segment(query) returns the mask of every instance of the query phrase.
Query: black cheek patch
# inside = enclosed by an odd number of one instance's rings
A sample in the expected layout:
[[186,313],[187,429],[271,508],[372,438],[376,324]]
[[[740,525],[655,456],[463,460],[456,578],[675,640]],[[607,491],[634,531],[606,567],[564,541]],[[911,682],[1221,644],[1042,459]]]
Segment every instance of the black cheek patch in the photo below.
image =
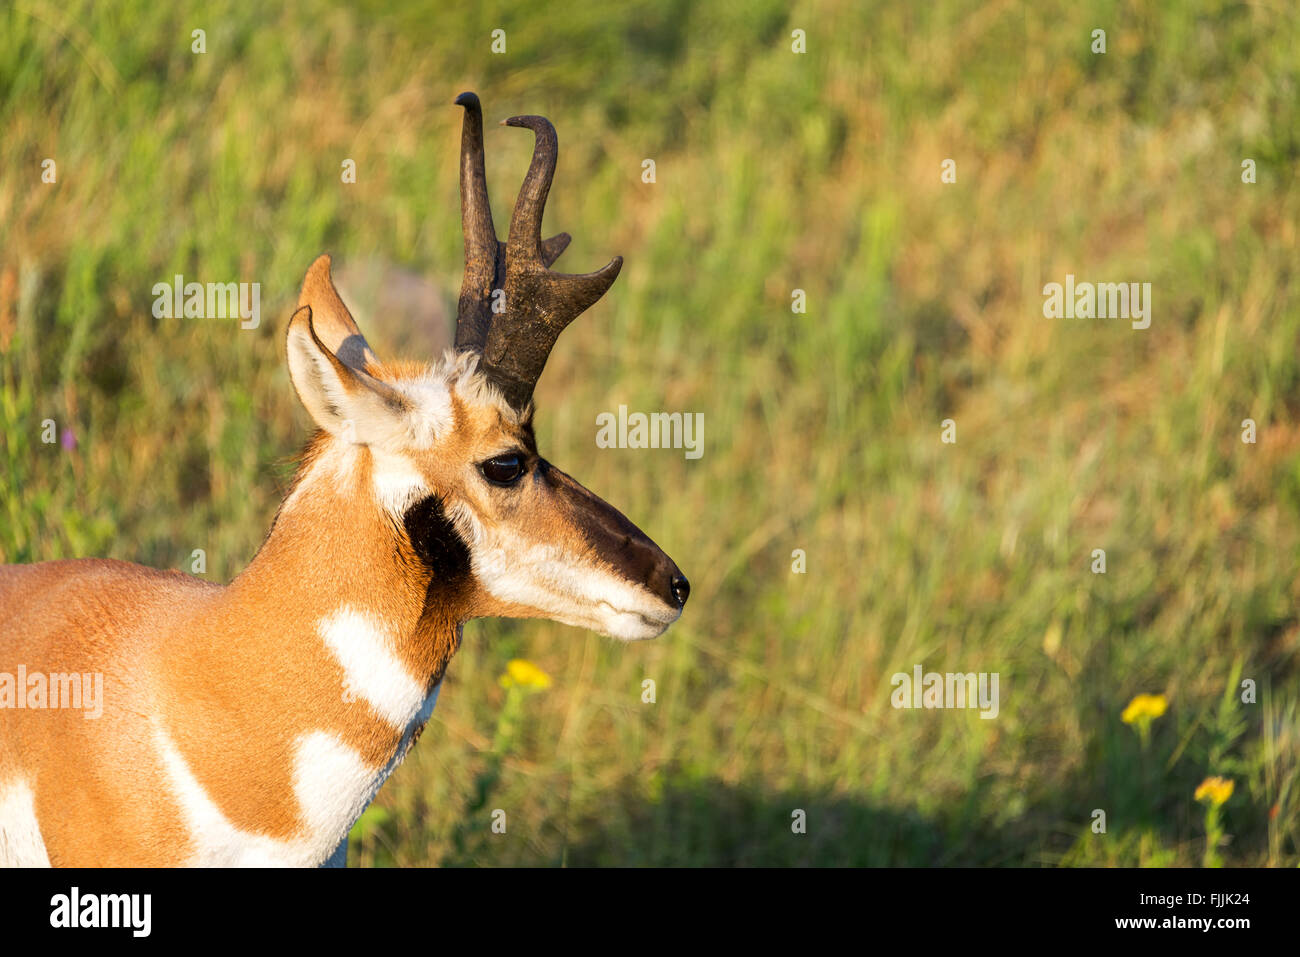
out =
[[418,557],[434,576],[430,587],[458,584],[469,577],[471,565],[469,548],[445,513],[442,498],[432,494],[409,508],[403,517],[403,523],[409,539]]

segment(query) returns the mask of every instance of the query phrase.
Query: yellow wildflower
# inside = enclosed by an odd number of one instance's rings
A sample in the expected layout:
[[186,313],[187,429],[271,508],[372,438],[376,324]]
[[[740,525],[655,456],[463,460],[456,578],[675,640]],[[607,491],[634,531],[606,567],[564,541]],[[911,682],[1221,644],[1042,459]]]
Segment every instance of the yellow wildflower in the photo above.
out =
[[1232,779],[1228,779],[1218,776],[1211,776],[1203,780],[1194,793],[1195,800],[1205,802],[1215,807],[1223,805],[1231,796],[1235,788],[1235,783]]
[[1122,713],[1121,718],[1123,722],[1128,724],[1147,723],[1163,715],[1169,706],[1166,696],[1160,694],[1154,695],[1142,693],[1135,696]]
[[522,659],[513,659],[507,663],[506,671],[498,678],[499,683],[503,688],[518,687],[535,690],[542,690],[549,687],[552,682],[550,676],[536,665],[529,661]]

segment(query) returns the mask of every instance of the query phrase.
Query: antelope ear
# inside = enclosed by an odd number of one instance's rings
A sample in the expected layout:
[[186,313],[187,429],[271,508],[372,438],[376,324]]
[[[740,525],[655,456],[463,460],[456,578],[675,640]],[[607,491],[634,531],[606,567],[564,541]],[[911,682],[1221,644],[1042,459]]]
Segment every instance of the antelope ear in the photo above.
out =
[[294,313],[289,324],[287,336],[287,359],[291,379],[300,400],[318,426],[332,434],[352,443],[386,445],[400,440],[407,427],[409,412],[407,400],[396,390],[365,372],[345,363],[323,343],[315,327],[313,309],[304,305]]
[[298,303],[299,307],[308,306],[312,309],[312,322],[319,340],[335,355],[352,369],[364,371],[377,365],[377,359],[333,283],[331,273],[331,257],[326,253],[316,259],[306,273]]

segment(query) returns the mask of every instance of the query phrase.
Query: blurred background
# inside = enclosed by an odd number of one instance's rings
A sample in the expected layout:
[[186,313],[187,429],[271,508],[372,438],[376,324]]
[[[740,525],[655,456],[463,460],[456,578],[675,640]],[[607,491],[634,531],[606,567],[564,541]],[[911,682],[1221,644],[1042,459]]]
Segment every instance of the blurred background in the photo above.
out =
[[[310,428],[284,371],[282,335],[306,267],[330,250],[350,305],[379,354],[431,359],[447,338],[463,266],[457,185],[461,90],[477,90],[486,108],[488,179],[500,235],[531,153],[531,136],[494,123],[516,113],[544,113],[557,125],[562,150],[545,229],[575,236],[558,268],[585,272],[622,253],[627,263],[611,292],[563,336],[537,392],[542,453],[627,513],[677,560],[694,585],[685,617],[660,640],[628,646],[550,622],[471,622],[425,736],[353,831],[351,865],[1178,865],[1300,863],[1300,585],[1300,293],[1296,290],[1299,19],[1287,3],[1144,3],[572,2],[557,10],[530,3],[300,2],[289,4],[9,1],[0,18],[0,561],[106,556],[188,571],[203,548],[208,579],[229,581],[259,548]],[[261,283],[262,324],[154,318],[152,286],[180,273],[188,280]],[[1081,280],[1152,282],[1152,324],[1043,318],[1043,285]],[[890,676],[925,670],[1000,673],[1001,712],[894,710]],[[597,449],[595,416],[618,409],[704,413],[704,451]],[[499,680],[512,659],[528,660],[550,680],[529,693]],[[1193,794],[1211,774],[1235,782],[1223,807]],[[1123,718],[1136,694],[1159,695],[1164,714]],[[495,808],[508,812],[507,834],[490,831]],[[58,423],[59,442],[41,442],[44,419]],[[956,422],[956,444],[940,442],[942,420]],[[1224,834],[1207,845],[1207,809]]]

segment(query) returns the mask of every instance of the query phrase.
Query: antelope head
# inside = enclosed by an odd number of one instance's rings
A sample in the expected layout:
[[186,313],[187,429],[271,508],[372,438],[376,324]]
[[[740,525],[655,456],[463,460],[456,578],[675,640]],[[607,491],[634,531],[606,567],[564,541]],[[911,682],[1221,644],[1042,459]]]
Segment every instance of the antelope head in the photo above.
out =
[[567,233],[541,240],[541,219],[557,161],[557,136],[551,122],[539,116],[518,116],[504,122],[535,133],[534,154],[512,215],[506,243],[496,238],[486,188],[481,107],[475,94],[463,93],[455,102],[463,108],[460,185],[466,260],[453,350],[431,366],[379,362],[331,282],[329,257],[321,256],[310,269],[288,331],[288,363],[295,390],[323,434],[316,443],[365,479],[363,489],[376,516],[387,520],[397,552],[413,557],[429,580],[429,610],[449,623],[487,616],[547,618],[626,640],[655,638],[679,617],[690,585],[672,560],[629,519],[540,456],[533,431],[533,390],[560,331],[604,294],[619,273],[621,256],[594,273],[563,275],[549,269],[571,240]]

